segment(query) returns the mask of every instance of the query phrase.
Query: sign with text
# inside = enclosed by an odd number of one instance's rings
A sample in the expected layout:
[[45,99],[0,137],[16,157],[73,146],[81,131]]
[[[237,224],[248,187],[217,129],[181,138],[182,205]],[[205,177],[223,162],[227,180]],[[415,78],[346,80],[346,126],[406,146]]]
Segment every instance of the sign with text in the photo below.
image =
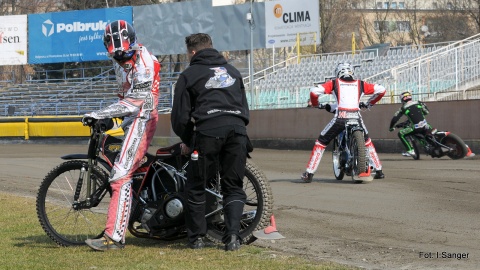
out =
[[27,15],[14,15],[12,16],[1,16],[0,19],[0,65],[22,65],[27,63]]
[[28,37],[29,41],[28,56],[28,62],[31,64],[64,62],[77,62],[107,60],[106,52],[103,42],[103,33],[106,25],[112,21],[122,19],[132,24],[132,7],[122,7],[118,8],[98,9],[37,14],[28,15]]
[[[270,44],[274,43],[276,47],[285,47],[294,46],[297,41],[297,34],[300,34],[300,43],[303,45],[310,45],[316,42],[319,43],[320,38],[319,15],[319,4],[318,0],[298,0],[294,1],[288,0],[274,0],[265,2],[265,17],[266,39]],[[312,40],[312,36],[316,38]],[[266,43],[266,47],[270,46]]]

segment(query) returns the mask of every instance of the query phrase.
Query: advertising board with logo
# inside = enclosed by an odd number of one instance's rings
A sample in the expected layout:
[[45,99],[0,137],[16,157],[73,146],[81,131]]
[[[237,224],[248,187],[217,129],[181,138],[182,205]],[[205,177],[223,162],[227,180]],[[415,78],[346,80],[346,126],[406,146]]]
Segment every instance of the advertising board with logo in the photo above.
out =
[[18,65],[27,64],[27,15],[15,15],[11,16],[0,16],[0,65]]
[[32,14],[28,15],[28,37],[29,41],[28,52],[28,63],[32,64],[66,62],[77,62],[107,60],[106,52],[103,42],[103,33],[107,24],[112,21],[122,19],[132,24],[132,7],[120,7],[118,8],[98,9],[37,14]]
[[320,41],[319,12],[319,4],[318,0],[298,0],[294,1],[286,0],[274,0],[272,1],[265,2],[265,22],[267,47],[272,46],[271,44],[275,44],[275,47],[285,47],[294,46],[297,41],[297,34],[300,34],[300,41],[301,45],[311,45]]

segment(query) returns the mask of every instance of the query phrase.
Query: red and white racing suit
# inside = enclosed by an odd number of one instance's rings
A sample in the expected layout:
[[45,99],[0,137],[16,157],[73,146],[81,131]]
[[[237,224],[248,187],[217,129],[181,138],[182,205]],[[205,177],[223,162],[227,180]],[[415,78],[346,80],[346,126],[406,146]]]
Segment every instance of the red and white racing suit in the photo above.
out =
[[140,46],[131,59],[121,65],[114,61],[116,78],[119,84],[120,100],[109,106],[86,115],[98,119],[117,117],[125,117],[124,122],[132,122],[126,130],[121,150],[116,159],[111,172],[109,181],[112,188],[112,196],[108,211],[105,234],[113,240],[119,242],[124,243],[130,213],[132,190],[131,191],[132,175],[141,164],[141,160],[145,155],[155,132],[159,114],[157,110],[160,78],[160,64],[155,56],[151,55],[144,46]]
[[334,95],[337,105],[334,118],[330,121],[321,133],[316,141],[306,168],[306,172],[314,174],[318,167],[326,147],[330,142],[334,138],[345,129],[345,121],[350,118],[355,118],[359,120],[365,132],[365,145],[369,151],[370,159],[377,171],[383,169],[373,144],[368,136],[368,132],[360,114],[359,107],[360,98],[364,95],[372,95],[366,104],[373,105],[383,97],[386,91],[384,86],[377,84],[372,84],[359,80],[349,80],[335,79],[310,89],[310,99],[313,106],[318,106],[318,99],[320,95],[327,94]]

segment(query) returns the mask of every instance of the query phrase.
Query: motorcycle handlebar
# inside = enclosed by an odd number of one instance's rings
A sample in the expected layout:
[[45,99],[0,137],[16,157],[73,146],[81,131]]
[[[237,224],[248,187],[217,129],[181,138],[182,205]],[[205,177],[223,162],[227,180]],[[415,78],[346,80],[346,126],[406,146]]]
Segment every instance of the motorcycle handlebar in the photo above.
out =
[[364,102],[360,102],[359,104],[359,108],[363,108],[367,109],[371,106],[370,105]]
[[[364,102],[360,102],[359,104],[359,108],[363,108],[367,109],[371,107],[372,106]],[[328,109],[327,106],[331,105],[327,103],[322,103],[317,106],[318,109]]]
[[409,123],[408,121],[404,121],[404,122],[399,123],[395,125],[395,128],[402,128],[407,127]]

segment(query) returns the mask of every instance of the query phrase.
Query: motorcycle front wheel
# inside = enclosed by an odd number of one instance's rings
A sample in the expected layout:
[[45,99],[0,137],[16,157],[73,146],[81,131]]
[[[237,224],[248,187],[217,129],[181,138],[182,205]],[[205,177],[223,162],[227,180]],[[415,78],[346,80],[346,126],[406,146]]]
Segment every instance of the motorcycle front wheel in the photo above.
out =
[[447,146],[453,149],[449,153],[448,151],[447,156],[454,160],[463,158],[467,155],[468,150],[463,140],[455,134],[451,133],[444,137],[443,140],[440,142]]
[[333,149],[332,153],[333,169],[334,175],[337,180],[343,180],[344,176],[344,170],[340,167],[342,167],[340,160],[340,155],[341,157],[342,153],[338,144],[337,139],[334,139]]
[[[240,223],[240,236],[244,244],[248,244],[253,242],[257,239],[252,232],[263,229],[269,225],[271,215],[273,206],[273,198],[270,185],[264,173],[259,170],[254,164],[247,160],[245,171],[245,176],[243,182],[243,189],[245,192],[247,197]],[[226,229],[222,211],[212,219],[207,219],[207,238],[216,243],[222,243],[222,238]],[[208,192],[206,196],[211,196]],[[218,197],[217,202],[221,200]],[[207,203],[209,200],[207,197]]]
[[413,137],[409,136],[407,137],[411,145],[413,150],[414,150],[414,155],[412,155],[412,158],[415,160],[419,160],[420,158],[420,152],[418,147],[417,142]]
[[[86,239],[96,237],[105,229],[106,217],[111,195],[111,190],[108,181],[108,175],[99,166],[93,166],[90,180],[91,188],[93,189],[94,182],[97,189],[92,191],[99,200],[91,200],[91,197],[87,197],[87,174],[88,162],[79,160],[73,160],[62,163],[49,172],[43,180],[38,191],[36,201],[36,210],[39,221],[43,229],[51,239],[61,246],[73,246],[84,245]],[[74,200],[75,193],[79,194],[78,200]]]

